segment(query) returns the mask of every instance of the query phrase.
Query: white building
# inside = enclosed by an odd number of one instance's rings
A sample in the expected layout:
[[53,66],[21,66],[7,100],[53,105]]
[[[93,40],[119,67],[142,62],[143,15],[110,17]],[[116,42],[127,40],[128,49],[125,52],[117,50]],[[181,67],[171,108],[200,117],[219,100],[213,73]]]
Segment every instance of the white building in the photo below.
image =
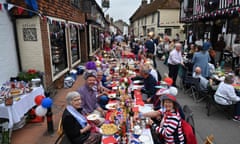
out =
[[1,49],[0,56],[0,69],[1,67],[0,74],[0,84],[1,84],[7,81],[11,77],[16,77],[19,71],[18,59],[17,55],[18,55],[15,42],[14,31],[14,26],[9,16],[8,15],[8,11],[4,8],[3,3],[7,2],[5,1],[7,0],[0,0],[1,5],[2,3],[2,8],[0,11],[0,51]]

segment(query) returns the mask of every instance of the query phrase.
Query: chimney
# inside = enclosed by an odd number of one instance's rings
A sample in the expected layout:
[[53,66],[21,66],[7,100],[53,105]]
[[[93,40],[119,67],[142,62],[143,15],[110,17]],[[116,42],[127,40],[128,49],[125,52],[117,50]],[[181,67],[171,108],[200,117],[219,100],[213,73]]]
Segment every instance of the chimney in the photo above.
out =
[[142,5],[147,5],[148,1],[146,0],[142,0]]

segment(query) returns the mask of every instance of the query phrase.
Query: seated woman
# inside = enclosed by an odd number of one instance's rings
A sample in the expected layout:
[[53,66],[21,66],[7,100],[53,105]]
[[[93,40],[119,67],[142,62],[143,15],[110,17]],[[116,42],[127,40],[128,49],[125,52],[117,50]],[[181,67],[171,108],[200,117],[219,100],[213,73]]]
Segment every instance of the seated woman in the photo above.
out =
[[[163,106],[163,108],[162,109],[158,111],[161,115],[162,117],[161,122],[160,124],[156,124],[151,120],[149,120],[149,124],[152,125],[152,129],[156,132],[154,133],[160,134],[159,141],[160,139],[161,143],[168,143],[173,144],[177,143],[180,144],[184,144],[184,136],[182,130],[181,116],[180,115],[178,111],[179,104],[178,103],[175,96],[168,94],[163,96],[162,95],[161,99]],[[176,138],[175,139],[175,134],[178,137]]]
[[238,121],[240,121],[240,97],[236,95],[236,93],[234,87],[232,85],[234,81],[232,75],[227,75],[224,81],[225,82],[221,82],[218,87],[217,90],[214,95],[214,98],[217,103],[223,105],[230,105],[235,104],[235,109],[234,116],[233,120]]
[[79,93],[75,91],[71,91],[73,92],[69,92],[66,97],[67,104],[66,108],[63,113],[62,118],[62,120],[63,130],[67,137],[71,142],[73,144],[81,144],[79,143],[86,144],[99,144],[101,141],[101,134],[96,133],[92,133],[90,132],[91,128],[91,126],[88,122],[86,118],[81,113],[81,97]]

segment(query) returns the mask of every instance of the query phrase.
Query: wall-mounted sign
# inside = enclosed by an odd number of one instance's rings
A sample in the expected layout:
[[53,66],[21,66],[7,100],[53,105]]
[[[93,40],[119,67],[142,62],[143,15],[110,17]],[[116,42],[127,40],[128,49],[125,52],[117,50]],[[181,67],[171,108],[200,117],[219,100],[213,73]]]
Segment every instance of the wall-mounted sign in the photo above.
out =
[[110,6],[110,0],[102,0],[102,7],[105,8],[109,8]]
[[24,24],[22,25],[23,29],[22,28],[23,32],[23,40],[26,41],[37,41],[37,32],[36,25],[34,24]]

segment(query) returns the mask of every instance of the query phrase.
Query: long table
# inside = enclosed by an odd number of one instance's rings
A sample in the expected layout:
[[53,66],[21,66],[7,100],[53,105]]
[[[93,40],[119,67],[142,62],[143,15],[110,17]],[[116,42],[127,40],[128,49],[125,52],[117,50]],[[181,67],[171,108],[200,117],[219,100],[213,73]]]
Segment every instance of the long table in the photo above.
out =
[[19,101],[14,101],[14,103],[10,106],[5,106],[5,104],[4,103],[0,104],[0,118],[5,118],[9,119],[9,123],[8,127],[11,128],[13,128],[14,124],[15,124],[21,121],[21,119],[35,104],[34,100],[36,96],[45,94],[44,93],[44,89],[41,87],[35,87],[30,93],[22,94]]

